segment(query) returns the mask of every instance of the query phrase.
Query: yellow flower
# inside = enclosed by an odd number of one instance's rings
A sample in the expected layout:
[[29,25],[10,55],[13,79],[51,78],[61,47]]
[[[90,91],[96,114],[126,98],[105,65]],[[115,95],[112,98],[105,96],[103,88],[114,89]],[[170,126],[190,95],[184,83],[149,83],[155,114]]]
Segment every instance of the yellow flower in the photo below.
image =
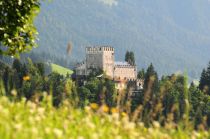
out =
[[106,113],[109,112],[109,107],[107,105],[103,105],[102,107],[102,111]]
[[92,109],[97,110],[99,106],[97,106],[99,105],[95,103],[91,103],[90,106]]
[[111,110],[112,114],[117,113],[119,112],[117,108],[112,108]]
[[128,115],[124,112],[121,113],[122,117],[126,117]]
[[29,81],[30,80],[30,76],[24,76],[23,79],[25,81]]

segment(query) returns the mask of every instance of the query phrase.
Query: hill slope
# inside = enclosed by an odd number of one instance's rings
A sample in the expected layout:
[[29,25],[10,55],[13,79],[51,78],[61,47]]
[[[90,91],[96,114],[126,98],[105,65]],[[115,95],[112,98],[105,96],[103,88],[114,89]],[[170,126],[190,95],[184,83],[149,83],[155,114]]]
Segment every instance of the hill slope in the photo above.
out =
[[[198,78],[201,70],[207,63],[210,59],[210,13],[210,4],[208,0],[178,0],[174,1],[162,0],[118,0],[110,0],[108,4],[105,0],[67,0],[48,2],[43,3],[41,12],[36,22],[40,35],[39,48],[34,51],[40,52],[43,51],[53,55],[75,61],[81,61],[84,57],[84,48],[89,45],[111,45],[116,48],[116,60],[124,59],[125,50],[132,50],[135,52],[137,64],[140,68],[145,67],[152,61],[160,74],[167,74],[179,71],[187,70],[192,78]],[[66,51],[66,46],[70,40],[73,44],[73,51],[71,56],[67,58]]]
[[53,72],[56,72],[64,76],[68,75],[67,74],[71,75],[73,72],[73,71],[67,68],[65,68],[59,65],[55,64],[52,63],[51,66]]

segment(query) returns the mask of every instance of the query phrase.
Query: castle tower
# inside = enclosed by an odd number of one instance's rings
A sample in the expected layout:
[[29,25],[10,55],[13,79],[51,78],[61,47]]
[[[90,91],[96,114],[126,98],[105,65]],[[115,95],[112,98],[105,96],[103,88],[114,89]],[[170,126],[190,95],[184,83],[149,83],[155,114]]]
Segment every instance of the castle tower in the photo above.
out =
[[105,71],[106,75],[110,77],[111,78],[113,78],[114,74],[113,71],[114,73],[114,48],[112,47],[103,47],[103,71]]
[[104,47],[87,47],[86,50],[86,63],[87,75],[90,71],[91,73],[91,69],[98,69],[98,68],[103,70],[106,74],[106,75],[111,77],[112,79],[113,77],[114,61],[114,48],[112,47],[106,46],[102,46]]

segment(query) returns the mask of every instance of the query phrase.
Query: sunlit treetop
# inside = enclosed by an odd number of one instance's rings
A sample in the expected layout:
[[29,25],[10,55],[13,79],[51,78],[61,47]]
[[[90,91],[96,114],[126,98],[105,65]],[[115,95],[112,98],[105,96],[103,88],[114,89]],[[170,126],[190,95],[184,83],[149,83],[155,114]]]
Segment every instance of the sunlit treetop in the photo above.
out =
[[19,56],[20,53],[29,51],[34,47],[36,46],[36,41],[38,32],[37,31],[34,25],[34,20],[37,15],[39,12],[40,4],[40,0],[0,0],[0,51],[0,55]]

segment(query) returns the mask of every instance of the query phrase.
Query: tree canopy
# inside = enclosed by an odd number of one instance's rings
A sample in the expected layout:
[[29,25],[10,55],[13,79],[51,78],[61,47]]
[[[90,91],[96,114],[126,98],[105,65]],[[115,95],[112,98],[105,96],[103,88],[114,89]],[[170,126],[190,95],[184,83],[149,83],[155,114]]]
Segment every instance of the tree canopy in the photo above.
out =
[[210,89],[210,61],[209,64],[207,68],[205,69],[203,69],[200,80],[199,89],[203,91],[204,93],[209,94],[210,94],[209,87]]
[[36,46],[37,32],[37,31],[34,25],[34,20],[37,15],[39,12],[40,4],[40,0],[0,0],[0,51],[0,55],[5,55],[16,56],[20,55],[18,54],[24,52],[31,50],[31,49]]
[[131,51],[127,51],[125,55],[125,61],[129,63],[131,65],[135,65],[135,57],[133,52]]

